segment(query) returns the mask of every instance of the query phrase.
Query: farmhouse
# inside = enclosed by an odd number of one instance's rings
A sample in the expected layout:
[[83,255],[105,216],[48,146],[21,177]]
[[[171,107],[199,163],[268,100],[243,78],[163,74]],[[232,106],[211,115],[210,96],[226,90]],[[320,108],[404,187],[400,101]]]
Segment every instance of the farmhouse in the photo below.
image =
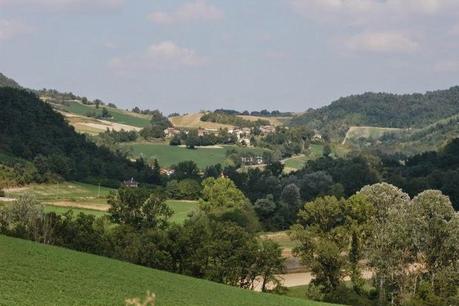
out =
[[123,182],[123,186],[125,187],[132,188],[137,188],[139,184],[138,183],[138,182],[134,180],[134,178],[129,179],[131,180],[127,180]]
[[176,135],[178,135],[182,132],[180,130],[173,127],[171,127],[164,130],[164,132],[165,136],[168,137],[172,137]]

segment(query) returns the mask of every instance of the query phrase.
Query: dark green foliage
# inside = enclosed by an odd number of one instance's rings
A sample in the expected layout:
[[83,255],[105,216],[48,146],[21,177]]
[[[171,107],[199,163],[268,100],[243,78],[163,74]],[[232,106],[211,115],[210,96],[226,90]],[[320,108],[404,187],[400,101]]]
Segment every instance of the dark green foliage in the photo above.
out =
[[223,124],[227,124],[236,126],[241,127],[253,127],[266,125],[270,125],[270,121],[266,120],[259,119],[255,121],[251,121],[238,117],[233,114],[228,114],[227,112],[217,111],[207,113],[201,117],[201,121],[209,122],[213,122]]
[[[146,112],[151,116],[151,124],[140,131],[140,135],[146,139],[157,138],[163,138],[165,135],[164,130],[172,126],[170,122],[167,117],[163,116],[163,114],[158,110],[153,110],[155,111],[150,111]],[[136,108],[138,109],[133,109],[133,112],[141,113],[140,109]]]
[[195,200],[199,199],[201,192],[201,185],[197,180],[187,178],[182,180],[179,182],[176,180],[172,180],[168,182],[166,188],[166,192],[169,198],[173,199],[182,200]]
[[105,139],[111,141],[115,143],[132,142],[137,140],[139,136],[138,132],[134,131],[135,130],[130,131],[126,131],[122,129],[119,131],[111,130],[107,129],[104,133],[100,133],[98,136],[103,139]]
[[309,111],[291,120],[291,125],[305,125],[310,128],[320,130],[323,134],[327,134],[333,137],[342,139],[350,126],[368,126],[402,128],[422,128],[439,120],[459,113],[459,87],[453,87],[447,90],[442,90],[421,94],[399,95],[380,93],[366,93],[362,95],[355,95],[339,99],[328,106],[323,107],[319,109]]
[[128,160],[120,153],[113,153],[107,148],[99,147],[87,140],[85,136],[76,133],[73,128],[69,126],[61,115],[53,111],[50,106],[42,102],[33,94],[23,90],[8,88],[1,88],[0,93],[0,101],[2,110],[0,114],[0,150],[7,153],[33,162],[40,175],[45,178],[55,174],[65,179],[100,183],[104,185],[118,186],[120,181],[132,177],[142,182],[154,181],[153,174],[151,170],[141,162],[132,162]]
[[384,161],[388,169],[384,179],[400,187],[412,196],[423,190],[430,189],[438,189],[450,197],[455,209],[459,211],[459,138],[453,140],[439,152],[428,152],[414,156],[406,160],[405,165],[401,165],[396,162],[392,164],[390,159]]
[[5,76],[4,74],[0,73],[0,87],[8,87],[17,88],[21,88],[21,87],[16,81]]
[[173,165],[172,168],[174,170],[174,174],[172,176],[173,179],[181,180],[189,178],[192,179],[199,179],[199,169],[194,161],[184,161],[177,164],[178,165]]
[[109,211],[112,221],[115,223],[127,225],[138,228],[162,228],[166,226],[169,218],[172,216],[172,212],[165,202],[166,199],[164,190],[157,188],[151,192],[151,190],[142,188],[120,188],[116,194],[110,194],[107,202],[111,205]]

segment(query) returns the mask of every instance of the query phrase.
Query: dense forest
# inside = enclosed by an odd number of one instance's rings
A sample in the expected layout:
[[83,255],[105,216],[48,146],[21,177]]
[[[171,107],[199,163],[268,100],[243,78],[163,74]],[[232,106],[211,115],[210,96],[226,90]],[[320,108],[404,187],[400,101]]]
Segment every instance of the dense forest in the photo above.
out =
[[[143,182],[154,183],[158,181],[158,174],[146,166],[141,160],[135,162],[127,160],[120,152],[111,152],[108,148],[98,147],[93,143],[87,140],[85,136],[76,133],[72,127],[68,125],[62,116],[54,111],[49,105],[43,102],[34,94],[28,91],[11,88],[0,88],[0,97],[2,112],[0,112],[0,152],[7,156],[12,156],[24,160],[24,167],[28,168],[29,176],[33,176],[32,181],[46,181],[63,178],[62,179],[83,181],[112,186],[119,186],[120,181],[133,177]],[[20,164],[15,160],[9,163],[3,160],[4,165],[11,167],[20,168]],[[25,172],[18,168],[16,172]]]
[[8,87],[19,88],[21,87],[16,81],[5,76],[4,74],[0,73],[0,87]]
[[459,87],[457,86],[449,89],[430,92],[423,94],[409,94],[401,95],[382,93],[368,93],[341,98],[327,106],[315,110],[311,110],[290,120],[292,125],[305,125],[311,128],[319,130],[335,139],[342,139],[350,126],[367,126],[397,128],[423,128],[428,125],[440,120],[454,115],[459,113]]
[[268,125],[270,124],[269,120],[259,119],[255,121],[251,121],[241,118],[234,114],[230,114],[226,111],[220,111],[216,111],[207,113],[201,117],[201,121],[209,122],[213,122],[223,124],[227,124],[236,126],[241,127],[255,127],[264,125]]

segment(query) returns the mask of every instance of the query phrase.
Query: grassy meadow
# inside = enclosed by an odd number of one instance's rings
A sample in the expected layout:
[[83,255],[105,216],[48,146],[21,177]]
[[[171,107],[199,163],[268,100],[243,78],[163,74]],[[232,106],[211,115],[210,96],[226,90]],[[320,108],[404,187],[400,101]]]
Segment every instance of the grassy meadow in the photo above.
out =
[[[59,184],[33,184],[21,188],[7,189],[6,196],[9,198],[16,198],[25,193],[31,194],[44,203],[45,203],[45,211],[50,212],[54,212],[58,214],[63,214],[71,209],[76,214],[80,213],[91,214],[98,217],[105,215],[109,207],[107,203],[107,197],[109,193],[116,190],[109,188],[96,186],[77,182],[64,182]],[[195,201],[167,200],[166,202],[174,212],[170,222],[183,223],[189,213],[196,210],[199,202]]]
[[105,107],[109,111],[113,118],[107,121],[112,121],[117,123],[129,125],[142,128],[146,126],[150,123],[150,118],[146,115],[138,114],[119,109],[113,108],[106,106],[102,106],[98,109],[92,105],[85,105],[81,103],[77,102],[69,102],[69,105],[59,105],[58,108],[63,111],[79,115],[85,116],[89,112],[95,112],[98,114],[102,112],[102,108]]
[[127,145],[132,148],[132,153],[133,157],[142,157],[148,160],[157,159],[161,167],[169,167],[180,162],[191,160],[195,162],[201,170],[208,166],[218,164],[225,164],[227,158],[226,156],[226,152],[231,149],[235,149],[239,151],[249,151],[259,153],[261,154],[264,150],[259,148],[240,148],[236,146],[201,147],[191,150],[180,146],[171,146],[167,144],[149,143],[132,143]]
[[0,305],[93,305],[123,305],[126,298],[143,297],[147,291],[155,293],[157,298],[156,306],[173,306],[177,305],[198,306],[259,306],[279,306],[283,305],[298,306],[330,305],[323,303],[310,301],[276,295],[257,293],[207,281],[147,268],[111,259],[18,239],[0,235],[0,269],[1,273],[0,282]]
[[309,152],[307,155],[303,155],[297,156],[287,159],[286,159],[284,164],[287,170],[297,170],[302,169],[307,161],[316,159],[322,156],[323,154],[323,145],[316,144],[312,144]]

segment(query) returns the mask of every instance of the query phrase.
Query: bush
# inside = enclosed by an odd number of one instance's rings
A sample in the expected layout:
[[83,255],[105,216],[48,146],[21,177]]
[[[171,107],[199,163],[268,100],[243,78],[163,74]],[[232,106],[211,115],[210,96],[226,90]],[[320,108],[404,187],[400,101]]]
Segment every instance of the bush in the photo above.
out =
[[2,189],[0,189],[0,197],[5,197],[6,195],[4,190]]

